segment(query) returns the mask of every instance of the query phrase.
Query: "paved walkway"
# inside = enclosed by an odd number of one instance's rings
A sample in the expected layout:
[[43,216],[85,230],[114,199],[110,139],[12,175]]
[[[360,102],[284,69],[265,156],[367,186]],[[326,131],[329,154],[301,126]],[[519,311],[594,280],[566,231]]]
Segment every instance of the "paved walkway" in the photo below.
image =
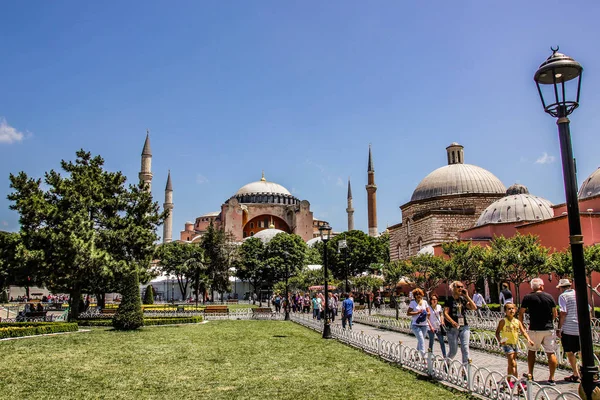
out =
[[[415,348],[417,347],[417,340],[415,336],[393,331],[377,328],[367,325],[358,323],[354,323],[353,331],[362,331],[366,334],[377,337],[381,335],[381,339],[396,343],[401,340],[405,345]],[[504,375],[506,374],[507,361],[504,356],[490,353],[475,349],[470,349],[470,353],[472,362],[475,366],[482,367],[497,371]],[[555,374],[556,388],[563,393],[568,392],[577,393],[578,384],[564,381],[564,377],[571,375],[571,370],[557,369]],[[534,371],[534,379],[538,384],[545,385],[548,378],[548,365],[536,364]],[[519,375],[528,372],[527,362],[518,360],[518,369]],[[441,355],[441,351],[437,340],[433,347],[434,354]],[[460,347],[455,359],[460,360],[461,356]],[[341,325],[341,320],[336,319],[334,324]],[[428,346],[428,339],[424,344]],[[446,348],[448,351],[448,346],[446,342]]]

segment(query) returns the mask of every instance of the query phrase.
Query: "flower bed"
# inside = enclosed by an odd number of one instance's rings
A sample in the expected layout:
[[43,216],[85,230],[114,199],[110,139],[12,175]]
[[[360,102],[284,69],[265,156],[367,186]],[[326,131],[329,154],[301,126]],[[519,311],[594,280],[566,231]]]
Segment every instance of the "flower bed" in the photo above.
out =
[[[199,316],[194,317],[177,317],[173,318],[153,317],[148,317],[144,318],[144,326],[166,325],[171,324],[186,324],[197,323],[202,322],[203,318]],[[81,319],[76,322],[80,326],[112,326],[112,319]]]
[[0,339],[47,334],[63,332],[72,332],[78,330],[78,325],[74,323],[64,323],[42,322],[17,322],[15,323],[0,323]]

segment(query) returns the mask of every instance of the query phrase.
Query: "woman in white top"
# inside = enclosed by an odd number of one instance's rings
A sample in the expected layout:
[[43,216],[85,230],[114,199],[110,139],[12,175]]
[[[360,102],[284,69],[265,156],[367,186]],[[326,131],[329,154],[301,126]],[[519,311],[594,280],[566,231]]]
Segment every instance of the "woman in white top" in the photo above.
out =
[[423,299],[424,293],[422,290],[417,288],[412,291],[414,300],[410,302],[407,315],[412,317],[411,328],[416,337],[418,342],[417,346],[417,350],[421,351],[424,355],[424,345],[425,337],[429,328],[428,317],[430,313],[428,303]]
[[446,358],[446,349],[443,335],[442,331],[442,327],[445,326],[443,316],[443,311],[442,307],[438,303],[438,297],[435,293],[430,296],[430,305],[429,309],[430,313],[429,318],[429,332],[428,330],[429,338],[429,351],[433,351],[434,337],[437,336],[440,346],[443,357]]

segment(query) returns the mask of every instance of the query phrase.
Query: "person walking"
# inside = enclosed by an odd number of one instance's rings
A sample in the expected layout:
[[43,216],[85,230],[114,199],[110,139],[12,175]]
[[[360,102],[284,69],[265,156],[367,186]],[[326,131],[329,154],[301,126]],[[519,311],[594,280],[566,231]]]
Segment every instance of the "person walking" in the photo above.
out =
[[429,331],[428,329],[429,341],[428,349],[431,353],[433,350],[434,340],[437,335],[443,357],[446,358],[446,348],[444,338],[445,326],[442,307],[438,303],[438,297],[435,293],[430,296],[429,317]]
[[412,317],[411,325],[411,329],[417,339],[417,350],[424,354],[425,353],[424,346],[425,337],[427,334],[428,328],[429,306],[426,300],[423,299],[424,293],[421,289],[417,288],[412,291],[414,299],[409,305],[407,312],[407,315]]
[[464,365],[468,364],[470,356],[469,350],[470,330],[466,316],[466,310],[476,310],[476,305],[470,297],[463,283],[459,281],[455,281],[450,286],[452,294],[445,303],[444,312],[445,323],[451,327],[447,331],[447,335],[449,347],[448,358],[453,359],[456,355],[458,351],[458,343],[460,339],[462,359]]
[[527,294],[523,299],[519,313],[519,319],[522,324],[525,312],[528,312],[530,318],[529,331],[528,333],[534,344],[528,347],[528,371],[532,378],[536,360],[536,351],[542,346],[548,358],[549,376],[547,383],[551,386],[555,386],[554,376],[557,365],[557,359],[555,354],[556,338],[553,328],[553,322],[557,317],[557,313],[556,304],[552,296],[544,291],[544,281],[540,278],[534,278],[531,282],[532,293]]
[[513,297],[512,293],[509,289],[509,287],[508,283],[503,283],[502,285],[502,289],[499,296],[499,300],[501,305],[503,306],[508,303],[513,303]]
[[318,298],[316,294],[313,294],[313,297],[311,302],[313,311],[313,319],[315,319],[320,320],[321,318],[320,312],[321,302],[320,298]]
[[342,303],[342,328],[346,330],[346,324],[348,324],[349,329],[352,330],[352,323],[354,308],[355,307],[352,293],[348,293],[345,299]]
[[[528,342],[530,346],[534,344],[533,342],[527,333],[521,321],[518,320],[515,316],[517,310],[515,304],[511,303],[504,304],[505,317],[498,322],[495,334],[496,338],[500,344],[507,358],[507,376],[513,376],[518,379],[517,361],[518,345],[518,340],[519,332],[521,332]],[[509,385],[512,390],[514,385],[514,381],[509,381]]]
[[561,340],[562,346],[573,372],[570,376],[563,378],[568,382],[580,382],[580,376],[577,365],[576,355],[580,350],[579,331],[575,292],[572,288],[571,282],[567,279],[560,279],[558,286],[561,292],[558,301],[560,311],[557,335]]
[[477,289],[478,288],[474,288],[473,299],[474,302],[477,308],[477,312],[480,319],[483,315],[482,314],[482,309],[487,305],[482,295]]

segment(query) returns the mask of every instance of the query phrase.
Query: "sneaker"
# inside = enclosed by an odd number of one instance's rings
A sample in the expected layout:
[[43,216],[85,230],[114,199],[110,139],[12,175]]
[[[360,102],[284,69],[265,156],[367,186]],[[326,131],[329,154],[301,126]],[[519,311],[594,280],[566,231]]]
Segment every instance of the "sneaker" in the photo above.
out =
[[550,379],[548,381],[547,379],[547,384],[550,386],[556,386],[556,382],[554,380]]

